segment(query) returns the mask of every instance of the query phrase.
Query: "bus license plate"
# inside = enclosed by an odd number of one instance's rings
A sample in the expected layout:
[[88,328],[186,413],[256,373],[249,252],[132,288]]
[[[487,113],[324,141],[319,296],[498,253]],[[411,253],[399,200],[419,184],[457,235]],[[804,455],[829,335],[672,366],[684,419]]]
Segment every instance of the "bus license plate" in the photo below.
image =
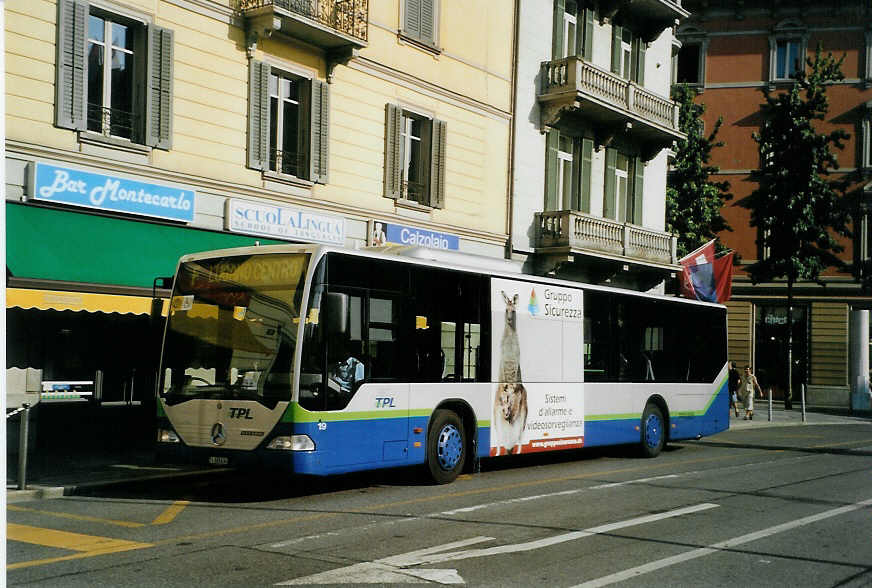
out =
[[210,456],[208,462],[212,465],[229,465],[229,457],[214,456]]

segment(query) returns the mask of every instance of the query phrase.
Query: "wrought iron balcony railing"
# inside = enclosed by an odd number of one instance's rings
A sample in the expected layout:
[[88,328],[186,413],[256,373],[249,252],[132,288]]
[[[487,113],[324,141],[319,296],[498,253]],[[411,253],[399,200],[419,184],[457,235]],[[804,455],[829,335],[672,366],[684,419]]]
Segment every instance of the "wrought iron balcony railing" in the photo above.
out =
[[141,119],[140,115],[123,110],[104,107],[93,103],[87,103],[87,130],[99,133],[107,137],[114,137],[126,139],[132,141],[136,140],[135,135],[139,133]]
[[305,154],[300,152],[290,152],[274,149],[270,149],[269,170],[277,173],[294,176],[298,178],[307,179],[309,175],[309,171],[308,160]]
[[345,35],[366,43],[368,39],[368,12],[369,0],[238,0],[237,8],[243,15],[269,8],[283,10],[292,14],[304,17]]
[[564,247],[574,251],[582,252],[587,251],[624,257],[634,260],[673,265],[677,263],[676,237],[668,233],[655,231],[634,225],[594,216],[580,212],[564,210],[536,213],[536,248],[557,248]]

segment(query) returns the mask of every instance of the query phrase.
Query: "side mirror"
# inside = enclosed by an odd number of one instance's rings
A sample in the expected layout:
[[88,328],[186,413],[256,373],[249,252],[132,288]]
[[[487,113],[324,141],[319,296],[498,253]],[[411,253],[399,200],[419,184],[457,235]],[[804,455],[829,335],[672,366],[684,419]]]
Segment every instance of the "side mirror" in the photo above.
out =
[[349,299],[348,295],[340,293],[328,293],[326,301],[327,311],[327,327],[330,334],[346,335],[348,331],[348,323]]

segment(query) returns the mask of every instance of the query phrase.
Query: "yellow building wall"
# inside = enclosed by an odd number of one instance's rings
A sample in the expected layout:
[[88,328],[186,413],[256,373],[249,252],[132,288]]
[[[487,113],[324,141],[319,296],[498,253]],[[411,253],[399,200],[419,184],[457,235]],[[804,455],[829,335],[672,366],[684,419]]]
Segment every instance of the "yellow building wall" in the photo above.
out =
[[729,301],[725,303],[727,308],[728,356],[728,361],[735,361],[740,368],[752,364],[754,319],[753,314],[753,306],[750,302],[740,301]]
[[848,304],[842,303],[813,302],[811,310],[811,385],[844,386],[848,384],[848,345],[849,327]]
[[[394,214],[394,201],[383,197],[385,104],[391,102],[421,109],[447,122],[446,208],[431,212],[430,223],[500,235],[506,232],[510,121],[513,18],[512,10],[494,10],[490,1],[440,2],[438,55],[398,39],[400,8],[399,1],[370,1],[369,46],[360,51],[362,67],[338,65],[331,86],[329,184],[313,186],[310,195],[324,206],[334,205],[358,216]],[[113,4],[145,15],[174,32],[173,127],[171,151],[151,150],[151,169],[181,175],[195,186],[199,178],[230,191],[235,185],[262,190],[263,196],[280,200],[300,192],[267,186],[260,172],[246,168],[248,96],[248,64],[243,29],[168,2],[127,0]],[[8,0],[6,4],[7,92],[7,140],[63,152],[80,152],[76,132],[54,127],[56,3],[49,0]],[[319,79],[326,79],[326,63],[320,50],[282,36],[260,40],[254,57],[314,71]],[[380,76],[368,72],[366,63],[378,65]]]

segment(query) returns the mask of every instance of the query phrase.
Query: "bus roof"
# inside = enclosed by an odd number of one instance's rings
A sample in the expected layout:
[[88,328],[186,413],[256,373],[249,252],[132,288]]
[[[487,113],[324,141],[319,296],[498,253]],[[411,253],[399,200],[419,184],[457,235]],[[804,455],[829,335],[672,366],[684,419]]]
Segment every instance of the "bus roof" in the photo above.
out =
[[276,253],[292,253],[303,252],[312,254],[316,258],[332,253],[404,262],[411,264],[478,273],[504,278],[625,295],[710,307],[726,308],[721,304],[688,299],[680,297],[649,293],[626,289],[524,273],[521,262],[470,254],[419,247],[396,245],[351,249],[339,246],[318,244],[289,244],[241,247],[207,251],[184,255],[179,263],[222,256],[257,255]]

